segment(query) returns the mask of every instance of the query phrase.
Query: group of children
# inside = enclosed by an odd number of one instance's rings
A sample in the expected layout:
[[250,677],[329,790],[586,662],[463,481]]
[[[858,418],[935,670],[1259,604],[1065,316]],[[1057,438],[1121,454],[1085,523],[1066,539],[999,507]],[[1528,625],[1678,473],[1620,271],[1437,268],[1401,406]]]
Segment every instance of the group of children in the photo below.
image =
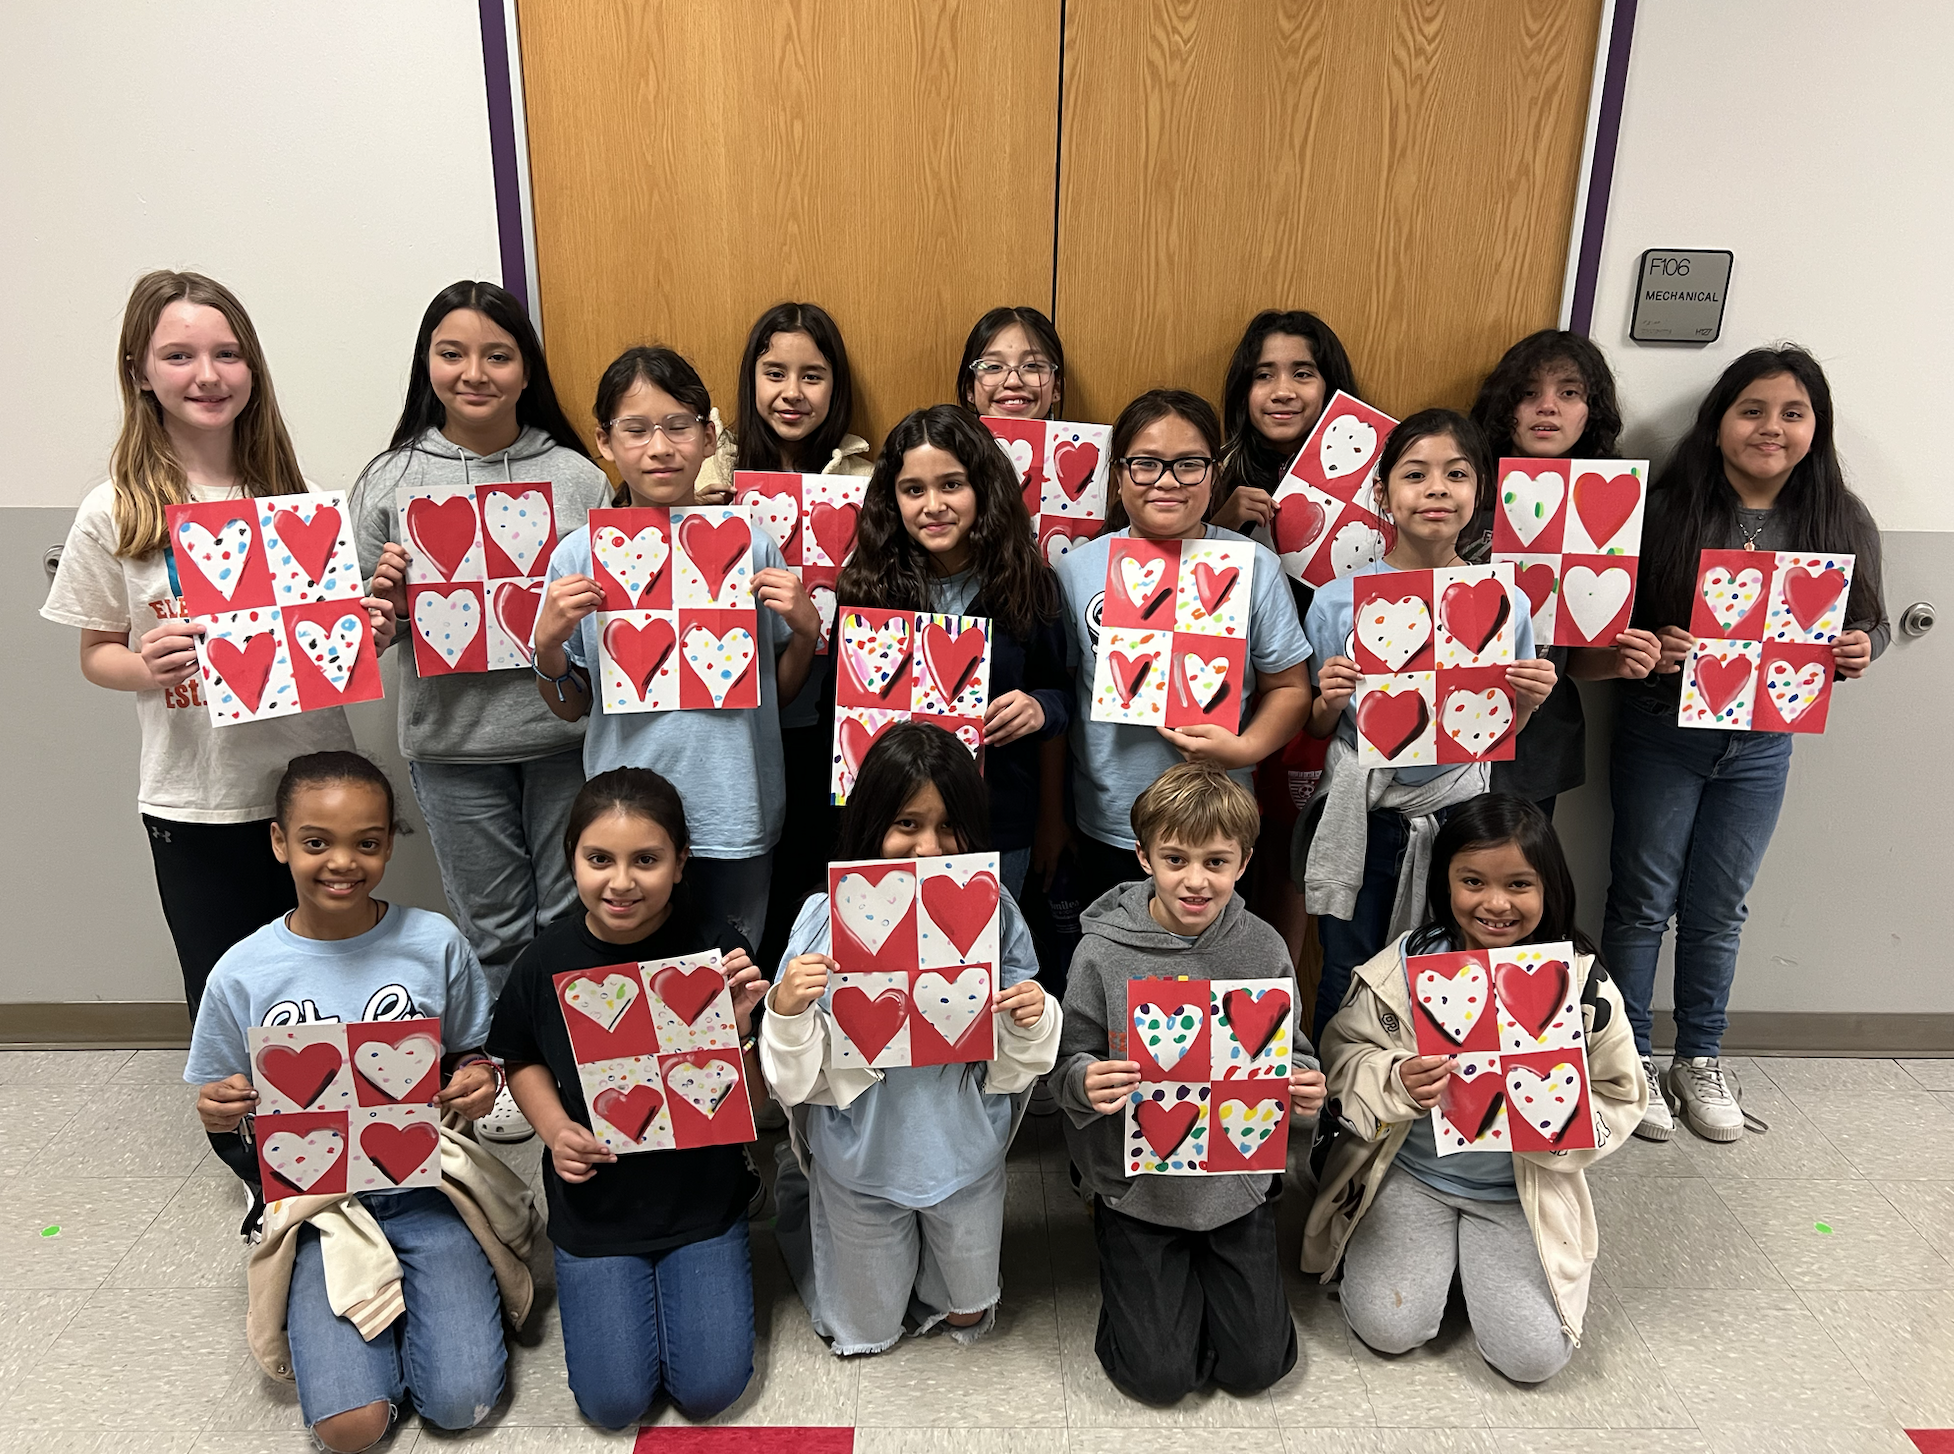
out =
[[[1605,648],[1535,648],[1525,601],[1515,602],[1515,761],[1390,770],[1357,765],[1350,576],[1309,594],[1258,544],[1244,611],[1250,676],[1234,726],[1118,726],[1090,713],[1111,542],[1228,540],[1272,519],[1277,482],[1335,391],[1361,394],[1343,344],[1311,313],[1259,314],[1228,368],[1222,417],[1195,393],[1149,390],[1112,424],[1108,532],[1046,564],[1009,461],[979,418],[1063,418],[1065,358],[1053,325],[1033,308],[996,308],[972,329],[951,403],[907,415],[875,454],[851,428],[850,365],[835,321],[813,304],[779,304],[756,322],[742,359],[735,434],[692,366],[669,347],[629,348],[603,372],[591,420],[614,490],[558,404],[541,346],[518,301],[493,283],[455,283],[423,315],[400,422],[351,497],[375,646],[402,638],[410,560],[394,499],[400,486],[549,480],[560,532],[533,632],[533,669],[420,678],[400,651],[399,735],[456,923],[374,897],[396,836],[393,793],[336,708],[213,730],[163,548],[165,505],[305,491],[251,321],[228,289],[192,273],[141,279],[126,311],[118,369],[125,414],[108,481],[83,501],[43,615],[81,629],[84,675],[137,696],[144,741],[139,802],[195,1022],[187,1075],[217,1153],[252,1180],[250,1026],[428,1017],[442,1021],[441,1187],[283,1200],[269,1208],[251,1263],[253,1348],[273,1373],[297,1378],[304,1417],[326,1448],[355,1451],[383,1437],[404,1400],[441,1428],[479,1423],[502,1393],[502,1318],[525,1316],[531,1215],[521,1184],[473,1140],[539,1137],[570,1384],[587,1418],[621,1427],[664,1397],[695,1419],[727,1408],[751,1380],[753,1328],[747,1219],[759,1182],[741,1146],[613,1155],[594,1133],[553,982],[564,972],[720,950],[753,1097],[765,1090],[790,1119],[775,1181],[778,1238],[817,1329],[840,1354],[873,1354],[911,1331],[983,1337],[999,1300],[1005,1152],[1035,1095],[1055,1099],[1101,1257],[1100,1359],[1118,1387],[1162,1403],[1210,1382],[1248,1392],[1285,1376],[1298,1356],[1273,1231],[1282,1175],[1129,1175],[1121,1116],[1142,1074],[1126,1047],[1126,981],[1173,977],[1295,980],[1303,911],[1314,912],[1324,958],[1311,1020],[1296,1015],[1288,1107],[1317,1140],[1303,1266],[1333,1278],[1356,1335],[1390,1353],[1434,1335],[1456,1273],[1487,1361],[1520,1383],[1554,1374],[1578,1341],[1597,1236],[1583,1168],[1631,1133],[1736,1139],[1744,1121],[1718,1055],[1744,907],[1786,784],[1789,736],[1678,728],[1675,702],[1700,549],[1850,550],[1858,559],[1835,671],[1857,677],[1886,643],[1876,530],[1839,471],[1824,373],[1801,349],[1753,350],[1728,367],[1654,484],[1632,625]],[[868,474],[841,604],[988,617],[993,655],[982,770],[958,738],[922,722],[887,729],[862,761],[844,810],[827,807],[834,688],[815,604],[766,531],[754,532],[758,707],[609,714],[590,680],[599,660],[589,509],[726,502],[737,469]],[[1000,853],[994,1059],[973,1065],[848,1069],[833,1063],[828,862]],[[1573,941],[1598,1149],[1436,1156],[1429,1117],[1458,1060],[1420,1055],[1409,1028],[1408,954]],[[1547,331],[1509,349],[1470,414],[1424,409],[1389,432],[1373,501],[1395,542],[1364,574],[1483,562],[1489,550],[1494,456],[1609,457],[1621,424],[1607,363],[1585,338]],[[1551,810],[1584,770],[1580,679],[1618,678],[1613,869],[1600,954],[1580,933]],[[1064,870],[1085,907],[1069,968],[1036,944],[1019,907]],[[1659,1078],[1650,1041],[1656,956],[1675,918],[1677,1057]],[[1236,892],[1258,855],[1287,869],[1258,881],[1259,918]],[[1311,743],[1322,756],[1314,795],[1289,792]]]

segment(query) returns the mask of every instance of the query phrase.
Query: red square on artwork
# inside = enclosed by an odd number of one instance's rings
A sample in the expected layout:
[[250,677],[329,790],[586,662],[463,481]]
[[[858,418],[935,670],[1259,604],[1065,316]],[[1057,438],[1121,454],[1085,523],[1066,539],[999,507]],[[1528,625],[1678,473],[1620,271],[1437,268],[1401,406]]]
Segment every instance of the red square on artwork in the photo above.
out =
[[1831,645],[1765,641],[1762,648],[1759,683],[1755,694],[1751,729],[1763,731],[1821,733],[1825,728],[1834,677],[1835,661]]
[[1246,700],[1247,646],[1245,640],[1179,632],[1172,634],[1164,725],[1173,728],[1204,724],[1218,725],[1232,732],[1239,731]]
[[1435,701],[1438,730],[1436,741],[1438,764],[1512,760],[1515,756],[1517,702],[1504,665],[1466,668],[1440,668],[1435,674]]
[[994,1016],[991,1009],[996,986],[994,967],[985,963],[937,969],[919,969],[911,975],[909,1030],[911,1066],[992,1060],[995,1055]]
[[256,1120],[258,1159],[265,1199],[268,1203],[292,1196],[343,1194],[346,1190],[351,1151],[348,1112],[291,1112]]
[[552,977],[576,1060],[580,1063],[655,1054],[660,1048],[637,964],[627,963],[604,968],[565,972]]
[[592,556],[592,576],[602,591],[604,611],[663,610],[672,609],[674,533],[670,511],[660,508],[595,509],[589,513],[589,534]]
[[[1613,646],[1616,636],[1627,628],[1632,613],[1639,556],[1592,556],[1567,554],[1561,558],[1557,628],[1552,644],[1571,646]],[[1536,646],[1547,644],[1537,638]]]
[[906,972],[918,963],[916,864],[913,860],[887,860],[830,866],[829,888],[832,911],[831,952],[842,972]]
[[488,668],[488,636],[483,588],[480,582],[449,582],[408,587],[409,627],[413,634],[416,671],[423,676],[436,676],[459,672],[485,672]]
[[168,542],[187,616],[191,617],[275,605],[275,593],[258,525],[257,501],[237,500],[172,505],[166,508]]
[[282,625],[287,641],[301,711],[380,699],[384,695],[370,624],[364,607],[355,599],[282,607]]
[[1174,626],[1179,559],[1178,542],[1162,542],[1132,537],[1115,537],[1109,547],[1107,581],[1102,608],[1102,624],[1107,627],[1171,630]]
[[1244,1082],[1214,1081],[1210,1097],[1207,1169],[1210,1173],[1265,1171],[1280,1174],[1286,1169],[1287,1137],[1290,1104],[1286,1080],[1265,1078]]
[[680,708],[685,709],[730,709],[759,707],[760,650],[766,649],[756,635],[756,618],[752,610],[680,610],[677,622],[677,651],[680,658]]
[[693,1051],[659,1057],[675,1141],[685,1147],[741,1143],[755,1140],[756,1132],[739,1052]]
[[1365,675],[1428,671],[1434,666],[1433,579],[1430,571],[1406,571],[1357,576],[1353,581],[1353,638],[1356,664]]
[[1501,1057],[1513,1151],[1550,1151],[1594,1148],[1596,1141],[1584,1055],[1578,1048]]
[[481,519],[481,540],[485,573],[487,580],[524,579],[544,575],[557,541],[551,482],[495,483],[476,487],[476,500]]
[[440,1091],[443,1044],[439,1019],[419,1018],[410,1020],[349,1022],[346,1027],[349,1060],[355,1073],[353,1078],[358,1104],[364,1107],[431,1103]]
[[771,535],[789,568],[806,565],[802,528],[803,496],[802,476],[796,473],[760,471],[736,471],[735,476],[735,503],[752,509],[754,523]]
[[1128,1058],[1140,1064],[1142,1081],[1207,1080],[1211,1077],[1209,1010],[1209,983],[1205,980],[1144,979],[1128,981],[1127,1001],[1132,1032],[1127,1038]]
[[1692,604],[1691,632],[1697,637],[1723,640],[1762,639],[1769,602],[1771,581],[1775,568],[1774,554],[1736,550],[1704,550],[1700,556],[1696,592]]

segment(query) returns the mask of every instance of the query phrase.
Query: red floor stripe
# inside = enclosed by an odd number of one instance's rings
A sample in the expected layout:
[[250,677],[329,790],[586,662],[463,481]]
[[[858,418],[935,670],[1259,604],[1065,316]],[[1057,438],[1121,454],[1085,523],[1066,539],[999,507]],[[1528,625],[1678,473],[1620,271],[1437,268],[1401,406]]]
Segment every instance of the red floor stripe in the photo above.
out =
[[1906,1430],[1907,1434],[1922,1454],[1954,1454],[1954,1430],[1944,1429],[1931,1429],[1929,1430]]
[[843,1427],[739,1427],[691,1428],[663,1426],[641,1428],[634,1444],[634,1454],[852,1454],[854,1429]]

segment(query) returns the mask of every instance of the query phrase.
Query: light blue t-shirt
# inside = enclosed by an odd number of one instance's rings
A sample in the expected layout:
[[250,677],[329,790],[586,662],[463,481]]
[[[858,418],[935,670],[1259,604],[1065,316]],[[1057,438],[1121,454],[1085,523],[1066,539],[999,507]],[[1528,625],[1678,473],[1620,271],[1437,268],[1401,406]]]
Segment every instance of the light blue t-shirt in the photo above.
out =
[[[793,638],[785,618],[763,605],[757,608],[759,707],[609,714],[604,711],[596,683],[584,746],[584,765],[587,778],[620,766],[652,768],[680,790],[695,856],[732,860],[757,857],[771,851],[781,836],[784,821],[785,787],[775,660]],[[551,557],[548,580],[592,572],[588,526],[562,539]],[[598,612],[584,617],[564,647],[569,660],[589,672],[598,659]],[[754,531],[753,571],[786,566],[776,544],[765,531]]]
[[[1154,727],[1091,720],[1092,691],[1097,660],[1102,604],[1112,540],[1131,536],[1130,528],[1100,536],[1063,557],[1056,570],[1064,598],[1068,624],[1067,663],[1075,673],[1077,710],[1071,736],[1077,828],[1100,842],[1130,848],[1135,844],[1130,823],[1131,804],[1155,779],[1184,759]],[[1311,649],[1278,558],[1266,547],[1254,542],[1248,662],[1242,697],[1245,704],[1253,693],[1256,674],[1285,671],[1309,659]],[[1238,540],[1236,533],[1209,524],[1204,538]],[[1245,786],[1251,785],[1251,767],[1230,774]]]
[[1461,1151],[1442,1158],[1438,1157],[1432,1120],[1428,1113],[1413,1120],[1409,1135],[1397,1154],[1396,1163],[1421,1182],[1441,1192],[1474,1200],[1518,1200],[1511,1151]]
[[932,584],[932,610],[941,614],[961,616],[966,614],[971,603],[978,595],[983,583],[975,569],[968,568],[963,571],[947,576],[937,577]]
[[198,1011],[184,1079],[198,1085],[251,1072],[246,1035],[248,1027],[371,1020],[440,1019],[444,1054],[480,1048],[488,1036],[493,1000],[473,949],[447,917],[428,911],[392,903],[374,928],[351,939],[326,941],[300,937],[287,927],[282,916],[233,946],[215,966]]
[[[959,1064],[924,1067],[893,1067],[883,1071],[884,1080],[844,1109],[819,1104],[808,1106],[807,1135],[810,1153],[835,1180],[852,1189],[912,1208],[932,1206],[989,1174],[1006,1154],[1013,1114],[1012,1097],[984,1093],[984,1064]],[[1014,899],[1007,893],[1000,896],[1000,989],[1034,977],[1038,967],[1033,939]],[[806,899],[792,929],[782,964],[803,953],[831,953],[829,898],[822,893]]]
[[[1306,629],[1312,651],[1311,676],[1313,686],[1318,682],[1321,664],[1338,655],[1354,659],[1352,628],[1354,612],[1354,583],[1355,576],[1398,573],[1398,569],[1379,559],[1316,590],[1307,614]],[[1529,660],[1536,657],[1529,603],[1515,590],[1508,590],[1509,600],[1516,621],[1515,660]],[[1455,769],[1456,764],[1390,768],[1400,783],[1415,785],[1427,782]],[[1338,722],[1337,733],[1346,743],[1356,746],[1356,696],[1354,692]]]

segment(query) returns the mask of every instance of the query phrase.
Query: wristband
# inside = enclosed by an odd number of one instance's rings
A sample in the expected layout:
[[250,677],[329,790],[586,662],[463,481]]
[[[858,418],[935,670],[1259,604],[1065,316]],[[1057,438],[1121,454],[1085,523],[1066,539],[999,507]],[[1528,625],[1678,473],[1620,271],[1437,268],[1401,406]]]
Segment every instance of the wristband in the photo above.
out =
[[756,1033],[750,1033],[741,1040],[739,1048],[742,1055],[753,1052],[757,1048],[758,1038]]
[[498,1097],[507,1086],[507,1077],[504,1068],[491,1057],[484,1055],[477,1055],[460,1061],[455,1067],[455,1073],[472,1065],[479,1064],[488,1064],[495,1079]]
[[567,671],[559,677],[543,672],[532,656],[532,670],[536,676],[554,687],[559,701],[567,703],[567,697],[564,690],[564,683],[577,680],[577,671],[574,663],[566,661]]

